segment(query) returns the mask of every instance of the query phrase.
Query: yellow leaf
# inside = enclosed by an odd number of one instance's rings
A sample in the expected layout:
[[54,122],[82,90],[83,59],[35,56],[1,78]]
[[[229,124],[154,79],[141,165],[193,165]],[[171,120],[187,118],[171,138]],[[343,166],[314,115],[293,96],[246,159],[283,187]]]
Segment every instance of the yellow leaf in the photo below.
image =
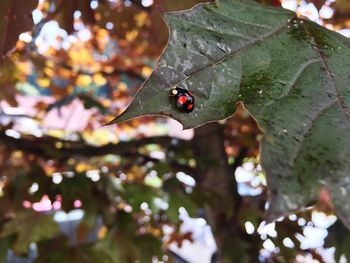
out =
[[23,50],[25,47],[26,46],[24,41],[17,41],[16,46],[16,50]]
[[93,145],[104,145],[108,143],[113,142],[115,143],[119,141],[118,140],[113,132],[106,128],[99,128],[101,129],[97,129],[90,133],[84,133],[83,136],[85,140],[89,143]]
[[106,80],[102,75],[103,74],[98,74],[100,73],[93,75],[93,80],[97,86],[101,86],[105,85],[107,81]]
[[95,20],[98,21],[100,20],[102,16],[100,15],[102,14],[96,13],[95,13],[94,17],[95,15]]
[[55,65],[53,61],[51,60],[47,60],[45,63],[46,66],[52,68],[54,68]]
[[136,22],[137,27],[142,27],[147,21],[148,15],[145,11],[141,11],[143,12],[140,12],[134,16],[134,18]]
[[118,85],[118,89],[121,91],[126,91],[127,89],[127,84],[123,82],[120,82]]
[[50,176],[55,172],[55,168],[50,166],[44,166],[44,168],[46,175]]
[[125,58],[124,61],[125,66],[132,66],[135,62],[129,58]]
[[139,33],[138,30],[134,29],[132,30],[127,32],[126,35],[126,40],[130,42],[131,42],[136,39]]
[[14,159],[18,159],[23,157],[23,153],[20,151],[16,151],[12,154],[12,158]]
[[84,172],[88,170],[92,170],[93,168],[92,166],[86,163],[82,163],[84,162],[77,164],[75,168],[75,170],[79,173],[80,173]]
[[108,73],[112,73],[114,71],[114,67],[110,66],[104,66],[103,69],[104,72]]
[[62,142],[56,142],[55,144],[55,148],[60,149],[64,146]]
[[65,134],[65,131],[61,130],[60,130],[52,129],[54,130],[49,130],[47,133],[47,134],[57,138],[63,138]]
[[144,66],[142,69],[142,75],[146,77],[150,76],[151,72],[152,74],[152,69],[150,67]]
[[98,238],[99,240],[104,239],[108,231],[107,227],[106,226],[102,226],[98,231]]
[[76,83],[77,85],[82,87],[87,86],[90,84],[91,84],[92,80],[91,76],[87,75],[79,75],[76,81]]
[[71,71],[67,69],[61,68],[58,70],[58,75],[64,79],[69,79],[71,76]]
[[92,54],[88,49],[84,48],[76,47],[72,47],[68,52],[69,55],[71,59],[71,62],[74,66],[75,64],[80,65],[87,65],[91,64],[94,60],[92,56]]
[[72,85],[68,85],[67,87],[67,91],[70,93],[72,93],[74,91],[74,87]]
[[44,88],[47,88],[50,84],[50,80],[46,78],[39,78],[37,79],[37,83],[40,87]]
[[27,62],[19,62],[17,63],[17,67],[19,71],[24,73],[26,75],[31,75],[32,73],[32,69],[31,64],[28,60]]
[[105,100],[101,100],[102,105],[107,108],[108,107],[112,106],[111,105],[111,100],[107,99],[103,99]]
[[45,69],[43,70],[46,75],[50,77],[52,77],[55,73],[53,69],[48,67],[45,67],[47,68],[43,68]]
[[100,38],[105,38],[109,36],[109,31],[105,29],[101,28],[99,28],[97,32],[97,37]]

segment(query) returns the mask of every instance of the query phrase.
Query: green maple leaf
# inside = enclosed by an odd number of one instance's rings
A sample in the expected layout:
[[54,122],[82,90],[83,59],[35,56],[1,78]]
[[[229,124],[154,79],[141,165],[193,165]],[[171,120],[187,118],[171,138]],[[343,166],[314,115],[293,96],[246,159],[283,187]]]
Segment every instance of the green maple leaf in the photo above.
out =
[[[350,120],[348,108],[350,104],[350,40],[334,32],[328,30],[308,20],[297,18],[294,13],[286,10],[262,6],[252,1],[242,0],[222,0],[212,4],[198,5],[190,10],[164,14],[164,18],[170,30],[170,37],[168,45],[159,59],[157,67],[142,87],[126,111],[110,123],[116,123],[147,114],[160,114],[169,116],[180,121],[186,129],[211,121],[223,119],[233,114],[237,103],[242,103],[255,119],[264,135],[261,145],[261,162],[267,177],[270,196],[270,217],[274,218],[310,205],[318,200],[321,189],[328,191],[331,195],[337,214],[350,227]],[[195,107],[192,113],[183,113],[176,108],[173,97],[169,96],[170,92],[175,86],[190,90],[195,98]]]

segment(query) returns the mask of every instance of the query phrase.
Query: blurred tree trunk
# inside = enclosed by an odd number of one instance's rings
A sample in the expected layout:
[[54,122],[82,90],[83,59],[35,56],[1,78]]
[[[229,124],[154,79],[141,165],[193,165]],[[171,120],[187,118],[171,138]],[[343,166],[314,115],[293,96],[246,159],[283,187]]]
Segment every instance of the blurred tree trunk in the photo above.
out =
[[241,262],[252,262],[253,258],[258,259],[257,250],[255,255],[247,254],[250,246],[244,240],[247,235],[244,230],[240,226],[237,218],[241,199],[238,193],[234,173],[237,167],[241,165],[245,155],[245,150],[236,158],[235,162],[231,167],[228,163],[227,157],[224,146],[224,140],[223,127],[217,122],[204,125],[195,130],[195,136],[193,141],[197,164],[198,174],[197,182],[200,191],[206,193],[211,196],[205,206],[206,218],[211,226],[218,246],[218,261],[228,263]]

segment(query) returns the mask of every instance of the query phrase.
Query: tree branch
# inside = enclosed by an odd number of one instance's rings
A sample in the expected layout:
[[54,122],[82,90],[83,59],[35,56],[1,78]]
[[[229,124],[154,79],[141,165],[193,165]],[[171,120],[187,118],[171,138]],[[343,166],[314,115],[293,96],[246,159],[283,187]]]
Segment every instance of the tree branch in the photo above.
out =
[[[236,159],[233,165],[229,167],[224,145],[224,135],[222,125],[212,122],[195,129],[195,134],[193,142],[198,165],[198,175],[197,179],[199,191],[212,194],[210,201],[205,205],[207,219],[213,230],[215,238],[217,242],[219,252],[220,262],[240,262],[241,258],[238,254],[232,253],[232,248],[239,244],[239,238],[244,239],[249,237],[239,223],[239,208],[241,200],[237,190],[237,183],[234,176],[234,172],[242,163],[246,155],[247,151],[242,149]],[[255,247],[250,247],[246,246],[245,250],[258,258],[259,250]]]
[[0,142],[10,149],[23,151],[29,154],[34,154],[45,159],[67,159],[75,156],[90,157],[101,156],[109,154],[113,154],[122,156],[139,155],[138,148],[150,144],[156,144],[165,147],[169,147],[173,146],[180,147],[188,147],[191,145],[187,141],[166,136],[148,137],[126,142],[121,142],[117,144],[110,143],[102,146],[93,146],[81,141],[71,141],[63,140],[50,136],[46,136],[38,138],[30,135],[23,135],[19,138],[15,138],[7,135],[4,130],[0,130]]

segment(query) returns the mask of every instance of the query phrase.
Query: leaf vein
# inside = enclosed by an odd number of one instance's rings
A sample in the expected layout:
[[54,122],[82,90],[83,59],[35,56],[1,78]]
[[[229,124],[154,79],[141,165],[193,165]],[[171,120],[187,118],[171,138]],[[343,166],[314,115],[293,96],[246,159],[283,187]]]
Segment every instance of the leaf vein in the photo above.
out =
[[259,24],[258,24],[246,21],[240,20],[239,20],[236,18],[232,17],[220,12],[216,11],[213,8],[209,10],[213,13],[215,14],[213,15],[221,16],[234,22],[247,25],[256,27],[270,30],[274,28],[267,27]]
[[315,47],[321,59],[323,66],[327,73],[327,76],[329,80],[330,85],[333,87],[337,95],[337,98],[339,102],[339,106],[341,109],[341,110],[345,115],[346,119],[350,122],[350,117],[348,112],[347,112],[345,103],[340,91],[335,84],[334,76],[326,63],[323,55],[321,50],[317,47]]
[[306,26],[304,28],[307,34],[309,35],[313,42],[312,46],[320,58],[322,65],[322,66],[325,70],[326,71],[330,86],[334,89],[336,93],[337,99],[339,102],[339,106],[341,109],[347,120],[350,122],[350,118],[349,114],[346,109],[347,109],[343,98],[339,89],[337,88],[333,74],[327,64],[322,50],[320,49],[319,45],[315,39]]
[[295,151],[293,155],[291,156],[290,167],[294,167],[294,165],[299,154],[306,139],[310,133],[316,121],[319,117],[320,115],[333,106],[338,103],[338,100],[334,100],[332,101],[319,111],[317,112],[315,116],[311,118],[310,124],[302,134],[302,139],[299,141]]
[[217,61],[209,64],[193,72],[186,77],[179,80],[171,86],[177,85],[181,82],[186,80],[192,77],[196,74],[210,67],[215,66],[221,63],[222,63],[236,55],[236,54],[253,46],[264,41],[265,40],[273,36],[277,35],[287,28],[287,25],[289,22],[287,23],[282,25],[271,32],[262,36],[262,37],[257,38],[252,41],[228,54],[228,55]]
[[[266,6],[263,8],[258,5],[255,4],[255,2],[252,2],[252,4],[248,5],[247,4],[240,1],[235,1],[236,4],[246,7],[250,9],[254,9],[260,11],[260,12],[269,13],[276,13],[280,14],[281,12],[281,9],[273,8],[274,7],[268,7]],[[288,12],[290,12],[285,9],[282,9],[282,10],[286,10],[286,14]]]
[[[207,27],[194,23],[191,22],[187,20],[182,21],[182,22],[192,26],[194,26],[202,30],[204,29],[205,30],[218,35],[229,36],[235,37],[239,37],[246,40],[252,40],[240,34],[224,32],[218,31],[213,29],[209,27]],[[198,32],[201,33],[203,32]]]
[[315,60],[310,60],[310,61],[302,65],[300,70],[297,73],[292,80],[288,89],[285,95],[282,95],[282,97],[286,97],[286,96],[290,95],[290,94],[295,87],[297,82],[302,75],[309,66],[318,62],[322,62],[321,61],[320,59],[313,59]]

